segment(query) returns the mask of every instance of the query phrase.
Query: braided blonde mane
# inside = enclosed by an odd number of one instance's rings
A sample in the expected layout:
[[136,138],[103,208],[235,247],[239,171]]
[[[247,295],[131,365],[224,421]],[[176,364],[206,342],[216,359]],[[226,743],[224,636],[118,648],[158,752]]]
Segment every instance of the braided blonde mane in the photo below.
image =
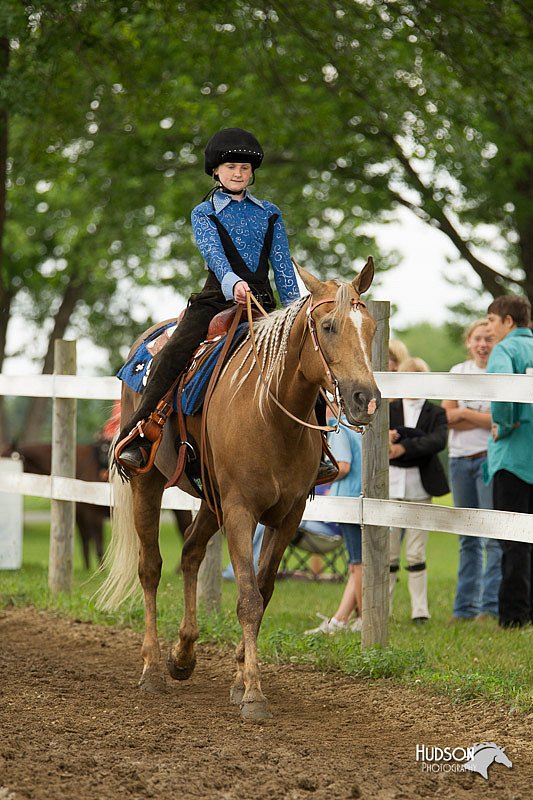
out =
[[[295,301],[284,309],[278,310],[255,322],[254,333],[258,353],[261,360],[260,367],[265,379],[264,384],[257,369],[254,397],[259,393],[259,404],[262,411],[270,390],[276,395],[284,369],[290,334],[297,316],[308,300],[307,296]],[[227,363],[224,372],[233,364],[235,368],[230,384],[235,387],[232,400],[255,369],[255,359],[249,331],[246,337]],[[333,311],[333,317],[343,323],[351,308],[350,284],[335,280],[338,287],[335,297],[335,305]]]

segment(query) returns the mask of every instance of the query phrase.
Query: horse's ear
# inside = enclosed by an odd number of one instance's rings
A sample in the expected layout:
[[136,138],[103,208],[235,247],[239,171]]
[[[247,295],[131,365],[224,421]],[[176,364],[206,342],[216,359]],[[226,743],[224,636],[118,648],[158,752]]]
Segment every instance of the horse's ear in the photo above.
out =
[[366,292],[372,283],[374,276],[374,262],[372,256],[369,256],[365,265],[361,273],[351,282],[359,296],[360,295]]
[[322,287],[322,282],[302,267],[292,258],[293,263],[305,286],[312,295],[317,293]]

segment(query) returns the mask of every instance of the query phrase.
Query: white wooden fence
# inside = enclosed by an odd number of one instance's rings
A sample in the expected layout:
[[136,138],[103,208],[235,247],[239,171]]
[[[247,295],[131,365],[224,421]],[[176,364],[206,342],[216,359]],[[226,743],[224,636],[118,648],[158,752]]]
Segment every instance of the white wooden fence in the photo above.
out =
[[[436,505],[407,503],[401,501],[345,498],[317,497],[307,504],[304,519],[413,527],[417,529],[431,529],[445,532],[533,543],[533,518],[528,514],[472,509],[450,508]],[[376,372],[375,377],[384,398],[405,397],[415,398],[489,400],[533,402],[533,375],[461,375],[445,373],[398,373]],[[114,400],[120,397],[120,382],[115,378],[54,375],[20,376],[0,376],[0,395],[13,396]],[[87,502],[105,506],[110,504],[110,490],[107,484],[85,482],[71,478],[24,474],[1,474],[1,491],[67,501]],[[198,509],[200,501],[173,487],[164,493],[163,509]]]
[[[368,475],[374,467],[381,469],[388,463],[387,446],[382,432],[366,438],[364,450],[371,467],[363,481],[363,490],[367,496],[359,498],[317,497],[307,504],[303,519],[359,523],[363,525],[363,560],[367,573],[368,601],[364,598],[365,616],[362,641],[363,646],[387,643],[388,595],[388,526],[395,526],[533,543],[533,518],[528,514],[472,509],[449,508],[432,504],[409,503],[384,499],[383,487],[370,486]],[[26,376],[0,376],[0,396],[51,397],[54,403],[53,452],[53,474],[49,476],[1,472],[0,491],[49,498],[52,502],[51,554],[49,584],[52,591],[70,590],[74,502],[87,502],[99,505],[110,505],[110,486],[76,480],[72,463],[68,463],[66,450],[73,450],[72,435],[67,443],[57,428],[71,423],[77,399],[115,400],[120,397],[120,384],[115,377],[86,377],[63,373],[75,371],[75,342],[56,342],[56,363],[71,364],[54,375]],[[496,400],[529,403],[533,401],[533,375],[463,375],[444,373],[390,373],[377,370],[375,376],[383,398],[402,397],[436,399]],[[163,508],[197,510],[200,501],[173,487],[164,493]],[[379,344],[381,356],[374,364],[383,364],[387,322],[386,303],[375,302],[372,311],[375,317],[382,307],[385,334]],[[62,347],[71,350],[70,356],[60,352]]]

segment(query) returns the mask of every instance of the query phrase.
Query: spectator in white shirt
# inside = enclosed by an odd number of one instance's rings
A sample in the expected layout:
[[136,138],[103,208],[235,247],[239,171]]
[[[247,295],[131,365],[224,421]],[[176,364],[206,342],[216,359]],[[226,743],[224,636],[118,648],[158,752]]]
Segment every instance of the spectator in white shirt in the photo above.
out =
[[[487,485],[484,481],[483,474],[491,428],[491,401],[445,400],[442,405],[446,412],[449,428],[449,471],[455,507],[492,509],[492,481]],[[498,594],[501,581],[502,548],[497,540],[466,535],[459,538],[460,545],[458,577],[452,617],[449,624],[498,615]],[[451,373],[473,375],[485,373],[489,356],[495,342],[488,328],[488,319],[484,318],[472,323],[466,331],[465,342],[470,358],[452,367]]]

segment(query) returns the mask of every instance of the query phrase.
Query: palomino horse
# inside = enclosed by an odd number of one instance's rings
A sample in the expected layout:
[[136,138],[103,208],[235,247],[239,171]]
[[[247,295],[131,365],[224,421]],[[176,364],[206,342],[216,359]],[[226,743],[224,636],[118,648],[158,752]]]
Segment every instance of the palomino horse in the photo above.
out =
[[[332,390],[331,375],[336,379],[344,412],[350,424],[369,424],[381,398],[372,373],[370,357],[375,324],[359,297],[372,283],[374,269],[370,258],[359,276],[349,283],[332,280],[324,283],[299,267],[300,276],[311,295],[254,323],[254,335],[264,378],[260,379],[250,335],[238,347],[223,370],[209,404],[206,423],[209,459],[238,589],[237,612],[243,635],[236,651],[237,672],[229,697],[240,706],[242,718],[259,722],[271,715],[261,685],[257,651],[257,638],[262,618],[273,592],[276,573],[285,548],[294,536],[316,477],[321,453],[321,433],[294,421],[273,402],[274,396],[293,416],[316,423],[314,409],[320,387]],[[111,608],[135,591],[137,567],[145,603],[145,633],[142,649],[144,668],[139,686],[151,692],[165,691],[156,623],[156,594],[161,572],[161,558],[158,541],[160,505],[166,479],[171,476],[175,463],[174,440],[178,434],[176,419],[170,418],[156,460],[156,467],[121,487],[126,500],[117,509],[108,560],[111,570],[100,592],[99,604]],[[195,667],[195,642],[198,636],[196,613],[197,574],[208,542],[220,526],[216,516],[204,501],[186,536],[182,556],[185,607],[178,640],[170,649],[166,663],[171,676],[179,681],[189,678]],[[258,521],[266,524],[257,578],[253,567],[252,538]],[[137,395],[123,387],[121,426],[131,416]],[[196,441],[200,441],[201,420],[199,415],[188,418],[188,427]],[[182,478],[179,485],[183,490],[194,493],[187,479]]]
[[[89,570],[91,566],[91,546],[93,543],[98,564],[102,562],[104,554],[104,522],[109,516],[109,507],[86,503],[76,503],[76,522],[80,535],[85,568]],[[19,445],[13,444],[6,446],[0,453],[0,457],[8,457],[17,454],[22,461],[24,472],[42,475],[51,475],[52,446],[48,443],[30,443]],[[85,445],[79,444],[76,448],[76,479],[93,482],[100,482],[105,480],[101,475],[101,471],[95,445],[89,444]],[[190,524],[192,516],[190,511],[182,510],[174,510],[179,533],[183,533]]]

